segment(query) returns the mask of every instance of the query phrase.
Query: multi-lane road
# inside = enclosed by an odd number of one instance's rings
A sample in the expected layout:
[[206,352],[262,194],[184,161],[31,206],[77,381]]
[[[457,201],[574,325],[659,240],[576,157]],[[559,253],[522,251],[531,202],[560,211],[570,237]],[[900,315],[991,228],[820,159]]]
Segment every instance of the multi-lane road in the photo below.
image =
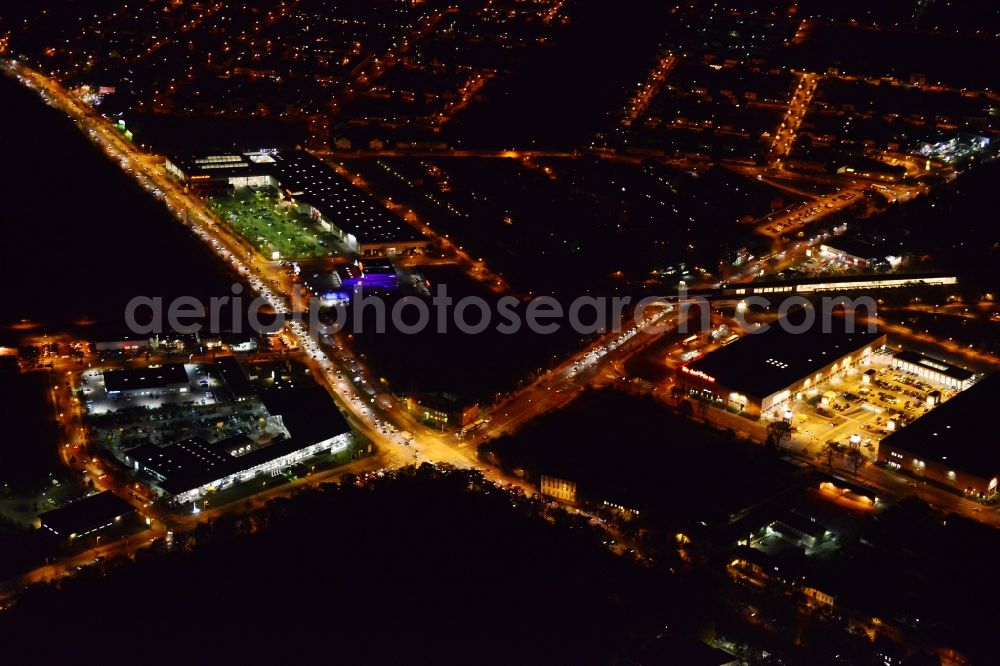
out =
[[[533,494],[535,489],[503,476],[498,470],[476,462],[473,448],[449,435],[429,429],[399,407],[385,409],[372,399],[363,379],[355,380],[368,374],[345,346],[333,338],[321,340],[292,316],[292,279],[279,265],[257,254],[244,241],[221,226],[206,205],[167,175],[159,158],[140,151],[94,110],[65,91],[57,83],[24,66],[8,60],[6,71],[40,94],[47,103],[65,112],[91,140],[133,177],[197,235],[277,313],[288,316],[285,333],[318,382],[327,389],[356,430],[376,444],[378,455],[256,495],[256,499],[295,491],[296,484],[317,483],[336,478],[348,472],[397,467],[423,462],[444,463],[460,468],[479,467],[489,480]],[[25,585],[73,573],[74,569],[99,557],[130,553],[174,531],[184,531],[222,511],[236,510],[247,502],[184,516],[160,512],[123,487],[115,487],[112,476],[103,476],[99,461],[81,456],[83,468],[91,470],[97,488],[115,490],[153,519],[150,529],[142,534],[95,546],[89,551],[45,565],[6,586],[8,593]],[[561,403],[547,398],[571,387],[580,371],[596,365],[609,352],[633,339],[640,325],[652,323],[653,317],[616,333],[610,334],[512,398],[505,406],[507,415],[487,424],[478,435],[480,439],[514,429],[535,414]]]
[[800,74],[800,80],[794,91],[784,118],[776,133],[772,144],[771,157],[772,165],[780,167],[781,159],[787,156],[792,150],[797,134],[814,95],[819,81],[818,75],[809,72]]

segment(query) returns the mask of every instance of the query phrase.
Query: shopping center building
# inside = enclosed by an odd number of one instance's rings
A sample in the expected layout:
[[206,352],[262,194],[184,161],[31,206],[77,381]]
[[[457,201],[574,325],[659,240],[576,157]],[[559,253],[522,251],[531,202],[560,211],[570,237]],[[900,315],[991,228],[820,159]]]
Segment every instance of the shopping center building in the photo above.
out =
[[869,364],[871,353],[886,345],[886,335],[880,331],[870,332],[860,324],[854,332],[848,332],[845,322],[836,321],[829,332],[823,332],[818,324],[807,331],[798,333],[787,330],[780,321],[771,324],[765,332],[749,334],[681,367],[677,377],[677,382],[694,396],[733,409],[753,418],[772,411],[813,386],[850,367]]

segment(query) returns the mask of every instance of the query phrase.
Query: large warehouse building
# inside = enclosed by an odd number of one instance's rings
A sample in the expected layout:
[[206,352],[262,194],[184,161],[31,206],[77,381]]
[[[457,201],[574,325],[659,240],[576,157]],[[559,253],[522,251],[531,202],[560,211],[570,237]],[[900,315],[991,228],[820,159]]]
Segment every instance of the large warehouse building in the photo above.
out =
[[886,335],[880,332],[870,333],[860,324],[855,332],[846,332],[844,322],[837,322],[829,333],[820,332],[818,325],[803,333],[791,333],[776,321],[766,332],[748,335],[682,367],[677,379],[681,386],[703,398],[718,402],[752,417],[756,417],[781,405],[797,394],[826,379],[841,370],[867,361],[868,355],[886,344]]
[[1000,475],[1000,446],[986,426],[1000,396],[1000,374],[993,374],[917,419],[909,425],[883,439],[879,444],[878,461],[891,469],[903,471],[950,487],[967,495],[982,498],[995,496]]
[[71,540],[89,535],[112,526],[135,512],[134,507],[109,491],[104,491],[41,514],[39,518],[41,527],[61,538]]
[[168,172],[182,182],[193,187],[269,187],[282,190],[298,206],[299,212],[307,215],[326,231],[333,234],[353,250],[363,256],[392,256],[412,253],[427,245],[429,240],[407,223],[394,215],[373,198],[361,192],[322,161],[303,151],[262,151],[248,153],[194,157],[169,157],[164,165]]

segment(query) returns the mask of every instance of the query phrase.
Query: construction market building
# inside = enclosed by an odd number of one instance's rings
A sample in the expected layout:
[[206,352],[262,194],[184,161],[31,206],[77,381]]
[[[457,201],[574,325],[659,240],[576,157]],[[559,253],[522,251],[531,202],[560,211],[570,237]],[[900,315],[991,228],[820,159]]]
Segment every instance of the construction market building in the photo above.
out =
[[681,367],[677,375],[677,382],[692,395],[736,411],[753,418],[772,411],[819,383],[848,368],[868,364],[872,353],[886,344],[886,335],[879,331],[871,332],[859,324],[854,332],[849,332],[846,322],[837,320],[828,332],[822,332],[818,324],[805,332],[795,333],[775,321],[763,333],[751,333]]

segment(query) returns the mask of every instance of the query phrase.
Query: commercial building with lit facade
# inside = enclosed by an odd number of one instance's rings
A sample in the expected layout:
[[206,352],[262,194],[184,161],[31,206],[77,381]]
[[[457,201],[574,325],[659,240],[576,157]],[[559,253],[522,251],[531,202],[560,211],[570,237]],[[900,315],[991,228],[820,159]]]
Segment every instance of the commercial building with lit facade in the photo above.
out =
[[818,323],[811,329],[801,333],[789,332],[778,322],[772,323],[767,331],[747,335],[681,367],[677,377],[678,383],[695,396],[738,411],[749,417],[756,417],[776,409],[814,386],[851,367],[869,364],[871,353],[887,344],[883,332],[870,332],[859,323],[854,332],[848,332],[845,321],[834,320],[830,332],[822,332]]
[[898,256],[892,256],[874,243],[868,242],[859,238],[842,236],[831,238],[820,245],[820,256],[831,259],[850,268],[862,268],[886,272],[899,264],[902,259]]
[[577,496],[577,485],[575,482],[552,476],[542,475],[540,481],[540,491],[542,495],[553,497],[560,500],[568,502],[576,502]]
[[699,291],[691,290],[689,295],[701,295],[711,298],[733,299],[751,296],[761,296],[801,294],[809,294],[832,291],[845,292],[860,290],[887,289],[921,286],[951,286],[959,283],[955,275],[929,274],[889,274],[882,275],[827,276],[771,282],[763,281],[751,283],[726,284],[716,289]]
[[971,497],[988,498],[996,496],[1000,467],[1000,446],[990,428],[992,413],[1000,399],[1000,374],[993,374],[915,420],[904,428],[891,434],[879,443],[878,461],[887,467],[942,484]]
[[301,277],[302,283],[312,299],[318,299],[321,305],[329,306],[348,302],[358,288],[362,288],[366,291],[378,290],[387,291],[395,290],[399,284],[397,272],[392,262],[384,259],[366,259],[352,264],[337,265],[331,269],[305,273]]
[[201,189],[228,187],[272,188],[280,191],[323,230],[334,235],[353,251],[363,256],[386,256],[410,254],[418,251],[429,243],[428,239],[407,223],[394,215],[372,197],[360,191],[325,163],[304,151],[266,151],[198,157],[169,157],[165,163],[165,170],[186,185]]
[[127,453],[127,459],[137,471],[142,471],[156,479],[158,487],[176,503],[183,504],[197,501],[209,494],[263,476],[275,476],[295,464],[311,457],[325,453],[335,453],[347,450],[352,442],[348,431],[310,443],[290,438],[260,448],[239,437],[239,442],[229,438],[212,443],[196,438],[185,440],[162,447],[147,443]]
[[974,383],[975,376],[973,372],[927,356],[911,351],[900,351],[893,356],[890,364],[893,369],[915,375],[924,380],[945,386],[954,390],[964,390]]

